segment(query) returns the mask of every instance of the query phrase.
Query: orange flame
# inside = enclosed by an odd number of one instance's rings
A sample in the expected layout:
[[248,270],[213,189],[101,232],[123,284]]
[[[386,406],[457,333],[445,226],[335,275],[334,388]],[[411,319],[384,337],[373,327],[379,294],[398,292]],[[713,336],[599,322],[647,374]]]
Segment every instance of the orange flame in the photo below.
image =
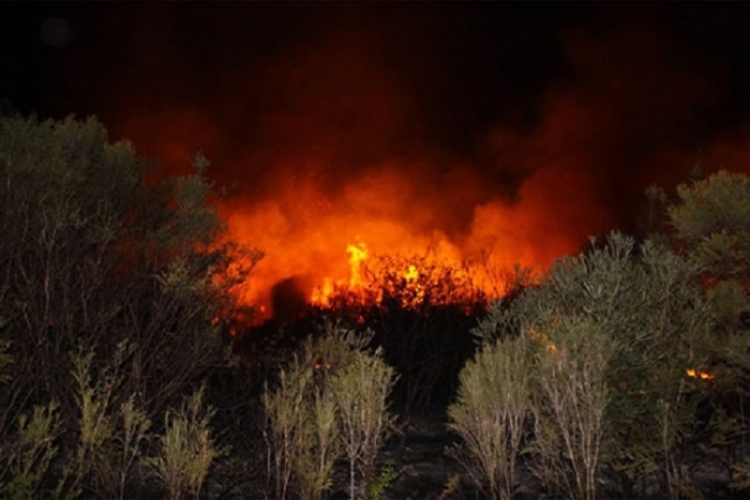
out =
[[364,243],[360,242],[359,244],[353,245],[347,245],[346,251],[351,255],[348,261],[350,268],[350,277],[349,284],[350,288],[355,289],[363,285],[363,279],[361,274],[363,262],[367,259],[369,253],[367,247]]
[[[359,242],[360,243],[347,245],[346,250],[350,256],[348,260],[349,270],[348,289],[352,291],[361,290],[364,285],[364,280],[362,274],[362,267],[369,254],[366,244]],[[336,280],[329,276],[325,276],[320,285],[315,287],[310,297],[310,302],[317,305],[326,306],[330,305],[331,299],[336,292],[344,287],[344,280]]]

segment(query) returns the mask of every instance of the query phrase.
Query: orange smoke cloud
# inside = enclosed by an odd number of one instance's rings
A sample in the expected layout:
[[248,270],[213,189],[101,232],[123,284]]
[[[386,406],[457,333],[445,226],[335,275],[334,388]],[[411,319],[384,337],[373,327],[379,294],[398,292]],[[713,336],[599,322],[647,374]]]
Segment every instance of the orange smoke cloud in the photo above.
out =
[[[185,162],[190,153],[201,147],[213,161],[219,182],[239,182],[235,192],[220,204],[232,238],[265,252],[245,291],[245,299],[270,314],[290,304],[292,309],[312,300],[320,286],[353,280],[350,248],[367,248],[368,255],[429,253],[454,266],[469,261],[477,265],[477,284],[494,295],[501,287],[483,272],[521,266],[545,269],[557,257],[577,251],[590,235],[632,223],[643,190],[653,181],[668,185],[684,178],[705,135],[699,124],[702,111],[717,103],[706,65],[644,28],[613,28],[605,36],[572,29],[562,39],[571,76],[557,80],[539,96],[536,121],[522,131],[502,122],[473,131],[472,151],[459,151],[434,140],[432,116],[414,83],[395,63],[373,30],[350,28],[315,33],[251,68],[226,70],[194,104],[168,98],[156,108],[124,109],[110,122],[117,135],[131,138],[139,149],[170,164]],[[737,158],[748,148],[727,141],[709,150]],[[437,77],[429,83],[439,89],[446,84]],[[444,68],[436,68],[433,74],[445,76]],[[426,71],[424,62],[414,70]]]

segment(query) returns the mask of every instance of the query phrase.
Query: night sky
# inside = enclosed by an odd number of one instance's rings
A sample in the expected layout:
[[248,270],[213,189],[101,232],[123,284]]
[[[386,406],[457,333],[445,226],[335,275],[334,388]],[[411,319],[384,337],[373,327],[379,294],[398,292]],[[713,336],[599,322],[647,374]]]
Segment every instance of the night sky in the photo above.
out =
[[507,247],[505,260],[545,264],[562,253],[573,251],[590,236],[618,227],[631,232],[643,231],[644,188],[655,182],[668,187],[685,179],[699,157],[708,171],[720,168],[750,172],[750,3],[418,3],[395,2],[381,3],[178,3],[0,4],[1,47],[0,94],[5,106],[44,117],[97,115],[114,139],[128,138],[139,152],[157,159],[167,172],[182,172],[195,151],[202,150],[213,162],[212,176],[220,183],[238,183],[223,208],[236,234],[272,254],[304,242],[305,255],[270,264],[274,280],[294,273],[277,271],[283,267],[320,268],[322,241],[340,247],[357,238],[373,246],[376,235],[388,233],[381,246],[388,247],[408,234],[418,236],[410,245],[443,241],[462,257],[476,256],[482,247]]

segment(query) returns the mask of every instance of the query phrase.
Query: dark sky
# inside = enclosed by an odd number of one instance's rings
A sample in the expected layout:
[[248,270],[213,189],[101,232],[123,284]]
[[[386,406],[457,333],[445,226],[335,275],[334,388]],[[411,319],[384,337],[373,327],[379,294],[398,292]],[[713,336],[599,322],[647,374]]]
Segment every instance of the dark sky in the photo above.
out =
[[214,162],[213,176],[222,183],[239,182],[230,204],[232,213],[247,212],[248,227],[283,227],[275,241],[262,241],[264,247],[280,247],[290,238],[313,234],[306,228],[346,211],[369,217],[404,225],[414,234],[440,234],[467,255],[484,245],[517,243],[521,261],[546,260],[593,235],[618,227],[633,231],[642,226],[643,190],[653,181],[668,186],[685,179],[699,152],[706,168],[750,171],[750,2],[597,3],[539,2],[500,3],[400,2],[148,3],[0,3],[0,96],[24,114],[34,110],[42,116],[97,115],[114,137],[131,139],[137,150],[161,161],[168,171],[178,171],[198,149]]
[[[286,107],[306,107],[295,100],[339,98],[357,114],[357,99],[371,99],[380,84],[398,97],[386,97],[387,105],[409,107],[387,148],[398,152],[436,145],[462,156],[482,159],[477,142],[500,125],[526,134],[544,119],[543,99],[562,85],[574,86],[586,78],[584,65],[636,65],[597,84],[632,84],[624,79],[650,76],[637,74],[640,57],[657,59],[654,70],[677,70],[685,79],[709,79],[710,105],[693,96],[680,105],[684,120],[692,122],[680,131],[680,139],[699,148],[723,131],[741,124],[750,112],[750,29],[750,7],[741,3],[639,3],[635,5],[561,2],[477,3],[390,2],[386,3],[321,2],[24,3],[0,5],[3,68],[0,94],[22,111],[56,116],[97,114],[118,135],[128,113],[156,113],[171,108],[194,109],[230,142],[242,131],[251,140],[268,132],[268,116]],[[654,40],[626,40],[639,30]],[[583,54],[597,48],[612,54]],[[206,147],[197,133],[195,148]],[[371,75],[361,67],[372,63]],[[331,111],[318,109],[319,119]],[[663,81],[664,87],[680,83]]]

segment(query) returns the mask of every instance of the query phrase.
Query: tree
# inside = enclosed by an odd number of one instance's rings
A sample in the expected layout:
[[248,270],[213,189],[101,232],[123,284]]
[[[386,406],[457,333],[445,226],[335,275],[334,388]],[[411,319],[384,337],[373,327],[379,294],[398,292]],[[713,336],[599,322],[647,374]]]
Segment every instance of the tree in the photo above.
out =
[[675,236],[684,246],[686,254],[701,266],[701,270],[717,281],[735,279],[746,285],[750,284],[750,177],[743,174],[720,171],[705,179],[677,186],[679,202],[668,206],[668,215],[669,221],[675,232]]
[[[120,385],[111,388],[113,405],[123,404],[133,393],[153,417],[159,414],[191,386],[200,381],[208,369],[221,361],[222,347],[216,320],[231,307],[229,269],[233,262],[233,247],[220,241],[223,227],[209,202],[213,187],[205,176],[206,160],[198,157],[195,174],[155,181],[154,173],[127,142],[109,143],[105,128],[93,118],[85,120],[40,121],[35,118],[0,117],[0,274],[0,317],[6,319],[0,335],[9,343],[13,359],[11,384],[2,395],[3,412],[0,433],[5,432],[21,412],[35,404],[53,400],[59,402],[61,414],[68,426],[76,417],[74,386],[70,381],[72,352],[97,352],[96,360],[111,360],[120,342],[127,341],[135,348],[115,369],[124,376]],[[91,368],[94,380],[102,367],[95,360]]]

